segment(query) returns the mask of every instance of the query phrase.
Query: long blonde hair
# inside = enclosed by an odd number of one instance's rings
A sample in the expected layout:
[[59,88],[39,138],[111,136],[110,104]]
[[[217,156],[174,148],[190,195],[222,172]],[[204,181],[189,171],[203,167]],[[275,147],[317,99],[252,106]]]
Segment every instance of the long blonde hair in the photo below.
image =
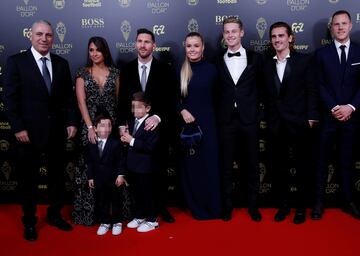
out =
[[[188,85],[192,77],[192,71],[189,59],[188,58],[186,55],[186,50],[185,53],[185,58],[181,68],[180,75],[180,88],[181,94],[184,98],[185,97],[188,95]],[[202,44],[204,44],[204,42],[203,38],[201,34],[197,32],[190,32],[185,38],[185,42],[188,37],[199,37],[201,40]]]

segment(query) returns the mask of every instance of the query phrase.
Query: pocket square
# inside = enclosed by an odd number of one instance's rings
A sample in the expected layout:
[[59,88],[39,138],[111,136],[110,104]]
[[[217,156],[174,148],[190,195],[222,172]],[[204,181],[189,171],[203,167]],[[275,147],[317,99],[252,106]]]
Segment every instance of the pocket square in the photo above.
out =
[[352,63],[351,66],[360,65],[360,62],[355,62],[357,63]]

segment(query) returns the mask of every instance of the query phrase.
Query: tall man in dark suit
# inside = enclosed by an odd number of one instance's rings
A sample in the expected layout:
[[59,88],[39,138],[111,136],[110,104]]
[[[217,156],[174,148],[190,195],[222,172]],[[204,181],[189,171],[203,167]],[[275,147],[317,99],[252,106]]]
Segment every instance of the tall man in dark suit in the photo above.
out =
[[[137,31],[136,43],[135,46],[138,53],[138,57],[124,66],[121,71],[120,82],[121,86],[119,94],[119,99],[118,118],[120,127],[123,127],[129,121],[134,119],[131,110],[131,103],[132,95],[136,92],[143,91],[152,103],[150,117],[146,119],[145,126],[146,130],[155,129],[161,121],[159,142],[156,156],[157,160],[157,168],[158,196],[157,194],[159,213],[163,220],[170,223],[174,222],[174,218],[166,208],[166,197],[167,189],[165,180],[167,165],[166,157],[169,153],[169,141],[173,140],[171,135],[174,131],[173,125],[173,121],[176,117],[176,111],[175,104],[176,100],[175,89],[175,76],[169,65],[161,62],[152,55],[156,47],[154,34],[149,30],[142,28]],[[122,129],[120,128],[120,137],[122,134]]]
[[233,17],[229,17],[223,20],[223,37],[228,47],[227,52],[221,56],[219,64],[219,77],[220,75],[219,89],[218,110],[220,130],[220,141],[223,166],[222,171],[223,209],[223,219],[226,221],[230,220],[233,207],[232,196],[233,180],[232,182],[233,163],[234,159],[239,160],[240,168],[244,168],[247,177],[249,213],[251,217],[254,221],[261,221],[261,215],[257,207],[257,198],[260,180],[259,173],[259,142],[258,138],[259,128],[259,82],[261,67],[261,56],[255,52],[244,49],[241,44],[241,40],[244,35],[243,25],[240,19]]
[[351,16],[346,10],[341,10],[333,13],[331,24],[331,32],[334,39],[334,42],[316,52],[316,59],[318,78],[318,83],[320,87],[321,107],[320,131],[321,129],[320,140],[319,163],[317,186],[317,201],[311,215],[312,219],[321,219],[324,207],[325,177],[331,148],[336,140],[338,141],[339,166],[339,170],[341,174],[344,200],[343,210],[347,213],[351,214],[354,218],[360,219],[360,211],[354,202],[352,190],[353,188],[352,177],[354,165],[353,150],[359,126],[360,118],[358,110],[360,106],[360,46],[350,41],[350,32],[352,28]]
[[270,26],[270,36],[272,47],[276,54],[267,57],[264,67],[265,91],[264,98],[265,120],[267,121],[268,143],[269,168],[273,176],[273,183],[276,197],[279,201],[279,209],[275,216],[275,221],[283,221],[290,212],[290,177],[289,170],[291,166],[289,160],[289,153],[291,147],[296,175],[297,195],[293,203],[296,208],[296,212],[293,221],[296,224],[300,224],[306,221],[305,201],[306,197],[305,190],[305,184],[306,172],[308,168],[309,134],[310,130],[318,119],[318,93],[315,85],[313,68],[311,56],[295,52],[293,48],[294,44],[294,36],[290,26],[284,22],[276,22]]
[[62,230],[72,230],[72,226],[61,217],[60,211],[64,204],[63,200],[65,189],[65,162],[63,158],[66,139],[73,138],[76,132],[77,113],[69,66],[66,60],[49,52],[53,42],[53,31],[50,22],[41,20],[33,23],[30,37],[32,45],[27,51],[8,57],[4,78],[4,100],[5,110],[16,138],[18,155],[19,187],[22,197],[22,204],[23,214],[22,221],[25,227],[24,238],[30,241],[37,240],[37,232],[35,228],[37,220],[36,214],[38,173],[45,156],[47,165],[49,201],[49,206],[47,210],[47,220],[48,224],[55,226]]

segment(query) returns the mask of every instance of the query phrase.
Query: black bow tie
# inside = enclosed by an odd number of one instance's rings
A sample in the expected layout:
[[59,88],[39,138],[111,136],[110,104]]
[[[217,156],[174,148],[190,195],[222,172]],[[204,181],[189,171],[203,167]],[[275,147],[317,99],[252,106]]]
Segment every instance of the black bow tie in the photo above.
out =
[[240,52],[232,53],[228,52],[227,55],[229,58],[234,57],[232,56],[237,56],[237,57],[241,56]]

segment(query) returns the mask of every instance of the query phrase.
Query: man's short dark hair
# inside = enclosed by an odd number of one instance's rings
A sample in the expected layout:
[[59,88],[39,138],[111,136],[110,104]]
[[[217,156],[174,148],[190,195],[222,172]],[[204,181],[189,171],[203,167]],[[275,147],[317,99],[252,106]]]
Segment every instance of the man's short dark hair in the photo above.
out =
[[151,36],[153,42],[155,43],[155,37],[152,31],[149,30],[145,28],[141,28],[137,30],[137,33],[136,40],[139,34],[147,34]]
[[137,101],[141,102],[145,104],[145,106],[151,106],[151,102],[149,98],[144,92],[140,91],[135,93],[134,92],[132,99],[133,101]]
[[343,14],[347,15],[350,21],[351,21],[351,16],[349,12],[345,10],[340,10],[336,11],[332,16],[332,19],[330,20],[333,20],[335,16]]

